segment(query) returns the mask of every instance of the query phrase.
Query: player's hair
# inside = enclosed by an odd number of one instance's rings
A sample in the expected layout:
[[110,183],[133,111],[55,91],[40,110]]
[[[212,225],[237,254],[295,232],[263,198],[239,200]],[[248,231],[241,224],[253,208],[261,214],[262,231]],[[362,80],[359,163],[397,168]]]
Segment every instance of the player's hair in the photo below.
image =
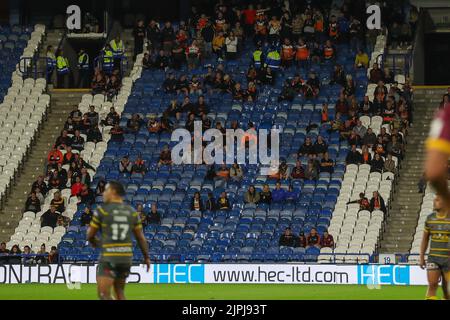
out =
[[109,187],[113,189],[116,194],[121,197],[125,196],[125,189],[121,183],[116,181],[109,181],[108,183]]

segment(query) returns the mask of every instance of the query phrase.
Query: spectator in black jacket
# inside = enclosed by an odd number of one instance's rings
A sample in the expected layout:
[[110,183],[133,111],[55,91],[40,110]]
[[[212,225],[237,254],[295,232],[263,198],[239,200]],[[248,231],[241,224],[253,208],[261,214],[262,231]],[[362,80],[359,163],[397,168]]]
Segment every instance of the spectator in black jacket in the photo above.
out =
[[288,247],[294,247],[296,243],[296,241],[295,237],[292,233],[291,229],[289,227],[287,228],[286,228],[284,232],[280,237],[279,242],[279,246]]
[[271,204],[272,200],[272,194],[268,185],[266,183],[263,187],[263,189],[260,193],[260,198],[259,203]]
[[346,157],[346,164],[355,164],[357,165],[362,163],[362,156],[360,152],[356,149],[356,145],[352,145],[351,149],[348,153]]
[[35,192],[32,192],[31,194],[26,201],[25,205],[25,209],[26,211],[30,211],[36,213],[40,211],[41,209],[41,204],[38,198],[37,197]]
[[31,191],[35,191],[36,188],[39,188],[42,194],[45,195],[47,194],[48,190],[48,188],[44,180],[44,176],[40,175],[37,179],[32,185]]
[[212,212],[216,211],[217,206],[216,205],[216,201],[212,192],[209,192],[208,194],[208,198],[205,204],[205,209]]
[[382,173],[383,171],[384,166],[384,162],[380,155],[377,152],[376,154],[375,152],[374,157],[370,163],[371,167],[371,172],[377,172]]
[[309,156],[313,156],[316,155],[315,147],[314,146],[310,137],[306,137],[304,142],[303,144],[298,151],[298,155],[301,156],[305,155]]
[[149,214],[147,218],[148,224],[160,224],[161,220],[161,216],[157,209],[156,203],[153,203]]
[[45,212],[44,213],[41,217],[41,227],[49,226],[50,227],[54,228],[56,227],[58,218],[60,215],[57,211],[57,210],[56,206],[51,206],[50,209]]

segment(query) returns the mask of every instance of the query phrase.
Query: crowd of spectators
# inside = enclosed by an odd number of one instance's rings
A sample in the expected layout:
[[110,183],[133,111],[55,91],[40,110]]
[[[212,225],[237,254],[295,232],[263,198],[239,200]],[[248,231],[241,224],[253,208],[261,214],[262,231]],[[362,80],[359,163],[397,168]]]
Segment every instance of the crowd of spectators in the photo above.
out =
[[59,254],[56,246],[52,246],[48,252],[45,244],[41,245],[38,251],[34,252],[28,245],[24,245],[23,252],[18,245],[13,245],[10,250],[6,247],[6,243],[2,242],[0,245],[0,265],[5,264],[10,264],[35,265],[57,264],[60,263]]
[[279,247],[286,247],[305,248],[307,249],[313,247],[318,249],[325,248],[334,248],[335,244],[333,236],[326,231],[325,230],[321,236],[314,227],[313,227],[308,235],[302,232],[296,235],[292,232],[291,228],[287,227],[284,232],[280,237],[279,242]]

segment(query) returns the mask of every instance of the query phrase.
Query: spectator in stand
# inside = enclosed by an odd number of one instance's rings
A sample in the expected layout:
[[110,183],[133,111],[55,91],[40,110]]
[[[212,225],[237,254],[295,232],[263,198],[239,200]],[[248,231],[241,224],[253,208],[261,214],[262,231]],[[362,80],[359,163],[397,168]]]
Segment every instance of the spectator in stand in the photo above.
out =
[[81,132],[79,130],[75,130],[74,136],[72,137],[71,146],[73,150],[81,151],[84,150],[85,139],[81,136]]
[[34,252],[31,250],[30,246],[26,245],[24,246],[24,250],[22,254],[23,255],[22,260],[22,264],[25,265],[30,265],[34,264],[34,255],[33,257]]
[[320,249],[321,238],[316,229],[314,228],[312,228],[309,235],[307,237],[307,247],[315,247]]
[[139,20],[133,30],[134,44],[134,60],[136,59],[137,55],[143,52],[144,39],[145,39],[146,32],[144,22],[145,21]]
[[368,128],[366,133],[363,138],[362,143],[362,144],[367,146],[367,147],[371,148],[376,144],[377,140],[377,138],[375,134],[371,128]]
[[86,206],[83,211],[81,217],[81,224],[85,226],[89,225],[91,221],[93,216],[93,212],[91,208],[92,207]]
[[356,145],[352,145],[351,148],[346,157],[346,163],[347,165],[351,164],[355,164],[358,165],[362,163],[362,157],[361,153],[357,150]]
[[207,200],[205,204],[205,209],[208,211],[215,212],[217,208],[217,201],[216,201],[212,192],[208,192]]
[[295,238],[295,237],[292,233],[291,229],[288,226],[280,237],[279,242],[279,246],[284,247],[294,247],[296,243]]
[[63,155],[60,150],[57,149],[55,145],[51,148],[53,149],[48,153],[47,159],[48,167],[47,165],[47,170],[52,169],[56,169],[58,164],[63,162]]
[[93,191],[85,184],[82,184],[81,190],[78,196],[80,203],[84,204],[91,205],[95,202],[95,195]]
[[333,160],[329,158],[329,156],[328,152],[323,153],[323,157],[320,162],[320,172],[326,172],[332,174],[334,171],[334,162]]
[[362,148],[362,153],[361,151],[362,157],[362,164],[368,164],[370,165],[372,158],[371,153],[369,151],[368,147],[365,145],[363,145]]
[[389,153],[387,156],[387,158],[384,163],[383,171],[386,172],[390,172],[396,174],[397,172],[395,161],[393,159],[392,154]]
[[133,174],[145,174],[147,171],[147,169],[144,161],[141,156],[138,156],[132,167],[131,172]]
[[231,209],[231,206],[228,198],[226,192],[222,192],[220,195],[219,199],[217,201],[217,209],[220,210],[226,210],[226,211]]
[[369,81],[372,83],[379,83],[379,81],[383,80],[384,75],[382,70],[379,67],[378,63],[374,63],[372,69],[370,70],[369,77]]
[[203,202],[202,200],[199,192],[195,192],[195,193],[192,199],[191,204],[191,210],[203,212],[204,211],[204,207]]
[[308,180],[317,180],[319,176],[318,170],[313,160],[310,159],[308,162],[307,169],[306,167],[305,174],[305,179]]
[[50,251],[48,255],[48,263],[51,264],[58,264],[60,262],[59,259],[59,253],[56,246],[52,246]]
[[52,172],[50,172],[50,177],[48,181],[48,185],[50,189],[60,189],[65,186],[63,182],[60,178],[57,171],[55,170]]
[[36,252],[36,256],[35,261],[37,264],[44,264],[44,265],[48,263],[48,253],[46,250],[46,246],[44,242],[42,245],[41,243],[40,249]]
[[44,212],[40,218],[41,220],[41,228],[44,227],[48,226],[54,228],[56,227],[58,218],[60,215],[61,214],[57,212],[57,207],[52,205],[46,212]]
[[322,237],[321,237],[320,241],[320,245],[322,248],[326,247],[330,248],[334,248],[334,244],[335,245],[333,236],[330,234],[329,234],[327,230],[325,230]]
[[227,60],[235,60],[237,57],[238,43],[238,39],[233,32],[230,32],[226,38],[225,40],[226,56]]
[[201,52],[199,47],[198,46],[196,40],[192,41],[191,45],[186,48],[186,58],[188,65],[188,70],[192,70],[196,69],[200,61]]
[[361,49],[359,49],[356,55],[355,60],[355,68],[363,68],[367,69],[369,64],[369,58],[367,54],[368,53],[363,52],[363,50]]
[[371,166],[371,172],[377,172],[382,173],[383,171],[384,166],[384,162],[380,155],[377,153],[375,153],[374,157],[371,162],[370,164]]
[[75,178],[75,182],[72,184],[71,191],[71,196],[76,197],[78,197],[80,194],[82,190],[83,184],[82,185],[80,176],[76,176]]
[[36,191],[37,188],[39,188],[43,195],[46,195],[48,191],[48,188],[44,180],[44,176],[40,175],[39,175],[36,181],[32,184],[31,191]]
[[114,107],[111,107],[109,112],[106,117],[105,120],[101,121],[101,125],[106,126],[113,126],[120,123],[120,116],[116,111]]
[[138,133],[142,124],[142,119],[141,119],[139,114],[133,114],[131,118],[127,121],[127,130],[131,133]]
[[22,260],[20,256],[22,253],[18,245],[13,245],[8,255],[8,263],[11,264],[19,264],[23,261]]
[[285,190],[281,187],[281,183],[279,182],[277,182],[275,188],[272,192],[272,202],[275,203],[279,203],[284,202],[285,198]]
[[225,37],[224,36],[223,32],[218,32],[214,37],[212,42],[213,52],[218,56],[216,57],[220,60],[218,61],[223,60],[224,56]]
[[298,153],[297,153],[299,157],[303,156],[307,156],[311,158],[314,158],[317,154],[311,139],[310,137],[306,137],[304,142],[303,144],[298,151]]
[[162,150],[160,154],[158,165],[172,165],[171,152],[168,145],[165,145]]
[[160,224],[161,220],[161,216],[157,208],[157,207],[156,203],[152,203],[150,211],[148,215],[148,223],[151,224]]
[[272,202],[272,193],[268,185],[266,183],[263,187],[263,189],[260,193],[260,199],[259,203],[263,203],[268,204],[270,205]]
[[328,146],[323,137],[319,135],[317,138],[316,142],[314,144],[314,150],[316,155],[317,153],[317,156],[322,157],[324,153],[326,153],[328,149]]
[[119,172],[127,174],[132,172],[132,168],[133,164],[132,163],[129,159],[128,156],[124,156],[119,163]]
[[95,195],[96,197],[103,196],[103,194],[106,188],[106,184],[105,180],[101,179],[98,183],[95,191]]
[[295,167],[292,169],[291,174],[290,173],[292,179],[305,179],[305,171],[300,160],[297,160],[296,163]]
[[374,190],[372,199],[370,201],[370,210],[371,212],[375,210],[381,210],[385,215],[386,213],[386,208],[384,200],[379,194],[378,191],[375,191]]
[[250,185],[247,191],[244,196],[244,202],[247,203],[257,204],[259,202],[260,198],[260,194],[258,193],[253,185]]
[[41,203],[37,197],[36,192],[32,192],[30,196],[27,199],[25,205],[25,211],[30,211],[36,213],[40,211],[41,209]]
[[239,183],[242,180],[243,176],[243,171],[241,167],[238,163],[235,162],[231,167],[230,170],[229,174],[230,176],[230,180],[233,182]]
[[360,139],[361,140],[363,139],[367,132],[367,128],[364,126],[360,120],[357,120],[356,126],[354,128],[353,126],[353,131]]
[[353,204],[355,203],[359,204],[359,209],[360,211],[365,210],[370,210],[370,204],[369,200],[365,197],[364,193],[360,192],[362,193],[359,193],[359,199],[357,200],[348,202],[347,205],[349,204]]
[[119,123],[115,123],[113,128],[110,130],[111,140],[111,141],[118,142],[122,142],[124,139],[124,129],[119,126]]

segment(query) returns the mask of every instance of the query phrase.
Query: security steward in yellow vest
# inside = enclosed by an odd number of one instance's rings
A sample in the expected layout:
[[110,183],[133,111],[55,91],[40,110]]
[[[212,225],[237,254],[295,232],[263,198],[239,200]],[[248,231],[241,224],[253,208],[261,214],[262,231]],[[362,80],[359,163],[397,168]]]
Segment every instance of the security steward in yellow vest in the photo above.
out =
[[56,56],[56,60],[57,82],[57,87],[60,88],[67,88],[69,87],[70,77],[70,68],[68,58],[64,57],[64,53],[62,49],[61,49],[57,52]]
[[103,66],[103,71],[108,74],[111,74],[114,66],[114,56],[110,46],[108,45],[106,45],[102,52]]
[[85,51],[84,49],[81,49],[78,54],[78,65],[77,63],[79,75],[78,76],[78,81],[77,86],[80,88],[86,88],[89,86],[90,70],[90,60],[89,56]]
[[119,68],[120,64],[125,52],[124,44],[119,35],[118,35],[112,40],[111,40],[109,44],[111,48],[113,53],[114,63],[114,69]]

